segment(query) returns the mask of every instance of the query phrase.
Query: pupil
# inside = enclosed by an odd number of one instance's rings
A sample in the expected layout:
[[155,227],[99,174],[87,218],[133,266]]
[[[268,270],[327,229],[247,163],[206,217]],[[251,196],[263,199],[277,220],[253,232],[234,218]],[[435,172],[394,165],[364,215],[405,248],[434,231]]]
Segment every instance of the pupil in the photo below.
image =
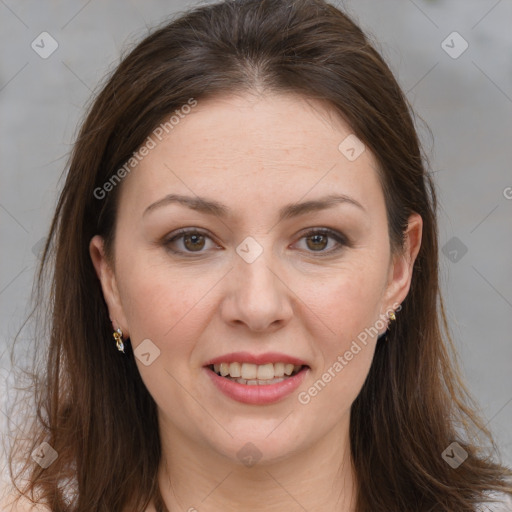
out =
[[[318,248],[322,249],[325,248],[326,244],[326,239],[325,235],[320,234],[316,234],[309,237],[308,241],[313,241],[313,244],[316,244],[321,243],[321,248],[317,245],[316,246],[317,250]],[[324,242],[322,245],[322,241]]]
[[[188,249],[192,249],[192,250],[196,249],[200,249],[203,247],[204,243],[204,236],[202,235],[195,234],[191,235],[186,235],[185,238],[185,245],[186,245]],[[192,247],[189,247],[188,242],[193,239],[192,243]],[[199,240],[199,243],[203,242],[203,245],[197,246],[199,245],[195,245]]]

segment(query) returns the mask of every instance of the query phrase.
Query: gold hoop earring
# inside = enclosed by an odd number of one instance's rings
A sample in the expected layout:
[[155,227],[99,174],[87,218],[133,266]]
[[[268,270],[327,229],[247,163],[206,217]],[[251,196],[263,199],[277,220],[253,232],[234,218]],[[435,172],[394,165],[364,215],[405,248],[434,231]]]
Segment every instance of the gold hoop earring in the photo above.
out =
[[119,351],[124,353],[124,344],[122,338],[123,334],[121,329],[119,328],[114,331],[113,336],[115,340],[116,344],[116,346]]
[[387,328],[388,332],[390,330],[390,326],[392,322],[396,320],[396,315],[394,311],[392,310],[388,315],[389,320]]

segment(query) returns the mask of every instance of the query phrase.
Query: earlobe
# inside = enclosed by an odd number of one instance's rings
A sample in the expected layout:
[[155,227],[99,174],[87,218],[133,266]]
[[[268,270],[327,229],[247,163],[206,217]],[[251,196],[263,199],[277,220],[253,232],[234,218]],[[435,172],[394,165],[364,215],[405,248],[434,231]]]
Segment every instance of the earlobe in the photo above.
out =
[[110,318],[113,323],[113,329],[121,328],[126,337],[128,337],[128,327],[120,299],[115,273],[105,253],[104,242],[102,236],[96,235],[91,240],[89,246],[89,253],[98,278],[100,282],[104,298],[107,304]]

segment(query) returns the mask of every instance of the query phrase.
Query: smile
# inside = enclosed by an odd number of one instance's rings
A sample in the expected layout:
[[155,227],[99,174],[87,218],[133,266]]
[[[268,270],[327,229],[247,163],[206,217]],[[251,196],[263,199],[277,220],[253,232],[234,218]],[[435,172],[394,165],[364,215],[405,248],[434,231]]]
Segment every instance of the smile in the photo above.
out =
[[281,362],[258,365],[250,363],[242,363],[238,362],[224,363],[210,365],[210,368],[218,375],[229,379],[240,384],[251,385],[267,385],[281,382],[289,377],[298,373],[301,369],[303,365],[296,365]]
[[229,398],[239,402],[255,405],[264,405],[277,402],[285,398],[295,391],[304,380],[310,368],[305,365],[294,365],[290,363],[270,363],[259,365],[248,363],[232,362],[228,363],[210,364],[204,368],[216,389],[220,391]]

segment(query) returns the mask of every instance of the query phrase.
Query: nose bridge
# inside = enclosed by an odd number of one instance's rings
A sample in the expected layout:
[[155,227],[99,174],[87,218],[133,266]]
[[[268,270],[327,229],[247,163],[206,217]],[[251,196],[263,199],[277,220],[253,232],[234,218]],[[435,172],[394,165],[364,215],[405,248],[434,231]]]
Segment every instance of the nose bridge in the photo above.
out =
[[247,237],[236,247],[235,267],[231,277],[233,281],[231,306],[229,314],[231,321],[242,321],[254,330],[261,330],[275,323],[281,323],[289,319],[292,313],[292,309],[286,287],[279,277],[278,272],[279,265],[273,256],[274,252],[271,245],[271,237],[258,241],[252,237]]
[[277,291],[275,288],[277,286],[275,273],[270,270],[272,263],[272,258],[262,255],[253,262],[249,263],[242,261],[238,262],[238,266],[237,279],[241,286],[241,289],[252,294],[257,293],[263,295],[275,295]]
[[276,287],[276,276],[270,271],[270,267],[275,266],[272,254],[271,237],[267,237],[264,241],[261,237],[259,242],[255,238],[248,236],[236,248],[237,256],[235,278],[240,285],[238,291],[249,296],[251,299],[257,299],[259,295],[268,299],[275,296],[277,292]]

